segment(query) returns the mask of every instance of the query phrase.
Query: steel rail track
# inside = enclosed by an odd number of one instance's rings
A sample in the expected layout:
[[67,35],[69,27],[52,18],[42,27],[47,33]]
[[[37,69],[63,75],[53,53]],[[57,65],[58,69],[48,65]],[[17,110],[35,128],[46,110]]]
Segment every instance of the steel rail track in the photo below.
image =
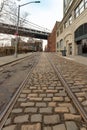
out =
[[3,72],[5,70],[3,69],[9,66],[13,66],[16,65],[21,62],[28,58],[33,58],[31,57],[35,55],[35,53],[33,54],[31,54],[22,58],[14,60],[14,61],[9,62],[2,65],[0,65],[0,72]]
[[31,69],[28,73],[25,79],[19,87],[14,95],[11,100],[8,104],[5,110],[4,110],[0,116],[0,130],[2,130],[3,127],[9,115],[12,110],[12,109],[18,98],[21,92],[25,86],[28,80],[30,79],[31,75],[32,72],[34,68],[37,64],[39,60],[39,55],[37,60],[36,58],[36,62],[34,62],[34,63],[31,68]]
[[34,53],[31,54],[24,57],[22,57],[18,59],[11,61],[2,65],[0,65],[0,67],[9,66],[7,65],[12,65],[12,66],[24,60],[29,57],[31,57],[31,56],[36,54],[37,53],[32,54]]
[[10,65],[13,66],[23,61],[28,58],[33,58],[31,57],[35,56],[35,54],[31,54],[18,60],[12,62]]
[[48,55],[47,58],[54,70],[60,80],[62,84],[66,90],[67,93],[73,102],[77,109],[81,115],[85,123],[87,123],[87,112],[85,111],[80,103],[70,88],[62,75],[62,74],[59,69],[57,65],[57,69],[56,67],[52,61],[52,59],[51,61]]

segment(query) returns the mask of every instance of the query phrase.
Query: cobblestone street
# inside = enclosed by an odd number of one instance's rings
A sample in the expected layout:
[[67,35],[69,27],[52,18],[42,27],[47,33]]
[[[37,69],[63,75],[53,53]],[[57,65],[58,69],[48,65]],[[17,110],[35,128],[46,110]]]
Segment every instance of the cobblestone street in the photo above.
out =
[[2,130],[87,130],[87,129],[79,113],[75,107],[71,100],[67,94],[58,77],[50,64],[47,59],[46,54],[43,53],[41,56],[40,60],[36,67],[34,69],[32,75],[31,73],[31,77],[26,84],[25,88],[22,91],[15,105],[12,110],[12,111],[7,120]]

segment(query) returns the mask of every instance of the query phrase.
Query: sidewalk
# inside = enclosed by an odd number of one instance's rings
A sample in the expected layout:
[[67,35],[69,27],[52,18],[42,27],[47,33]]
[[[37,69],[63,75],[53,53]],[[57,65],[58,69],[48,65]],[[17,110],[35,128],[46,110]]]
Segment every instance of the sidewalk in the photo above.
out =
[[76,56],[65,56],[64,58],[75,61],[76,62],[86,65],[87,65],[87,57],[78,55]]
[[[16,59],[14,55],[8,56],[0,57],[0,66],[5,65],[3,64],[8,64],[10,62],[15,61],[19,59],[23,58],[30,55],[32,53],[25,53],[23,54],[19,54],[17,58]],[[64,56],[64,58],[75,61],[76,62],[86,65],[87,65],[87,56],[85,57],[86,56],[81,56],[77,55],[79,56]]]
[[18,54],[18,55],[17,59],[14,55],[8,56],[0,57],[0,66],[7,64],[13,61],[15,61],[19,59],[23,58],[30,55],[32,53],[25,53],[23,54]]

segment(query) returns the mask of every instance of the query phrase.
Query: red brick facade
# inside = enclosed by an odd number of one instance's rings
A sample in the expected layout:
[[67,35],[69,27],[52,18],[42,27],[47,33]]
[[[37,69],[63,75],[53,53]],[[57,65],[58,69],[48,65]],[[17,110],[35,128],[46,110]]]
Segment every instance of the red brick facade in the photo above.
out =
[[56,52],[56,33],[57,27],[59,23],[59,22],[56,21],[55,25],[52,31],[48,37],[48,38],[47,51],[50,52]]

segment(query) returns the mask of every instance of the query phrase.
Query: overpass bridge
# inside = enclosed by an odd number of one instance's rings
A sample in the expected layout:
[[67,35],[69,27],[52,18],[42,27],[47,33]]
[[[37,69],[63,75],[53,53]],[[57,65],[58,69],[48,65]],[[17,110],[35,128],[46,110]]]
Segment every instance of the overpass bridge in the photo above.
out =
[[[49,32],[41,31],[33,29],[31,29],[23,27],[20,27],[18,28],[19,34],[17,35],[21,36],[30,37],[34,37],[35,38],[47,40],[48,37],[50,33]],[[15,35],[16,33],[16,27],[17,26],[8,24],[2,23],[0,23],[0,33],[10,34]]]

